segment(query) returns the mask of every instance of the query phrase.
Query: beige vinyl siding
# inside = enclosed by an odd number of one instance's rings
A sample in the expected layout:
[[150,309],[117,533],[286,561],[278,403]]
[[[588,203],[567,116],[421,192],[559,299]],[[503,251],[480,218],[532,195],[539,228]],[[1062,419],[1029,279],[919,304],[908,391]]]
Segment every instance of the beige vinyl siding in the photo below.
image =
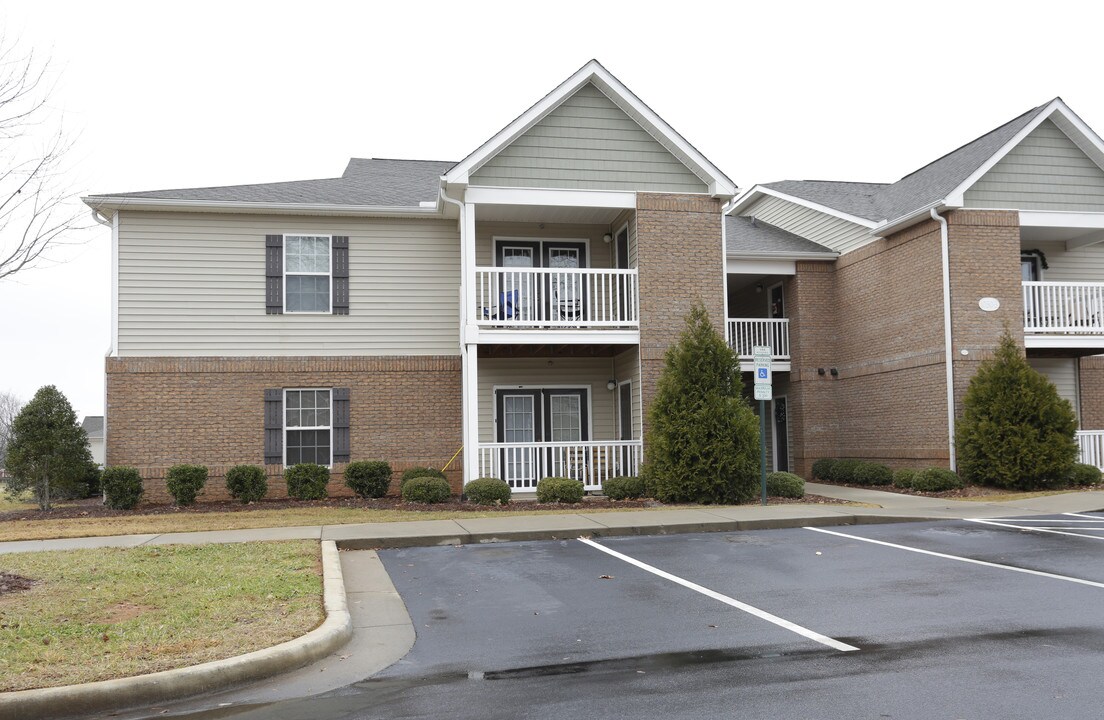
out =
[[1060,397],[1069,401],[1073,407],[1076,415],[1080,419],[1079,397],[1078,362],[1077,358],[1029,358],[1028,362],[1036,370],[1047,377],[1057,388]]
[[608,225],[589,225],[545,223],[542,229],[537,223],[503,222],[476,222],[476,262],[479,267],[495,267],[494,238],[504,238],[535,240],[552,239],[572,241],[588,241],[587,266],[593,268],[612,268],[612,243],[606,244],[602,239],[603,235],[610,232]]
[[1104,211],[1104,172],[1066,135],[1051,120],[1045,120],[964,193],[965,207],[1096,212]]
[[616,438],[616,394],[607,390],[606,385],[611,376],[612,362],[610,357],[600,358],[478,358],[479,436],[481,442],[495,442],[497,438],[495,424],[495,387],[505,388],[523,386],[534,389],[556,386],[575,388],[590,388],[590,440],[608,440]]
[[[632,409],[633,439],[638,440],[642,438],[642,414],[640,376],[639,347],[634,347],[615,356],[614,361],[614,378],[619,383],[630,379],[632,383]],[[619,400],[613,392],[615,404]],[[614,429],[616,433],[616,414]],[[620,437],[616,434],[611,437]]]
[[1023,249],[1039,249],[1045,254],[1049,268],[1042,270],[1042,280],[1063,282],[1104,282],[1104,243],[1067,251],[1064,242],[1023,242]]
[[754,217],[764,222],[800,236],[843,254],[867,244],[875,239],[866,227],[806,207],[783,199],[765,195],[746,209],[741,215]]
[[[434,220],[364,219],[184,213],[120,212],[119,229],[119,355],[130,356],[458,355],[459,236],[455,221]],[[309,233],[350,236],[350,315],[265,315],[265,235],[287,233]]]
[[707,192],[707,185],[596,87],[588,83],[540,121],[472,173],[470,185],[489,186],[588,189],[695,193]]

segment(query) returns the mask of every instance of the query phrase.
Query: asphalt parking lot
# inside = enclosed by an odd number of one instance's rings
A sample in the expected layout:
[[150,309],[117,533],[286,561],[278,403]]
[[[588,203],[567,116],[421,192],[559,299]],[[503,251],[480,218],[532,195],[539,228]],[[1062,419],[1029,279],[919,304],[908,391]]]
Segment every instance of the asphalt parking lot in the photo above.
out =
[[1104,513],[979,522],[961,521],[466,546],[380,551],[380,555],[418,630],[414,648],[402,661],[372,678],[324,696],[234,713],[238,717],[300,718],[710,718],[1100,718],[1104,634]]

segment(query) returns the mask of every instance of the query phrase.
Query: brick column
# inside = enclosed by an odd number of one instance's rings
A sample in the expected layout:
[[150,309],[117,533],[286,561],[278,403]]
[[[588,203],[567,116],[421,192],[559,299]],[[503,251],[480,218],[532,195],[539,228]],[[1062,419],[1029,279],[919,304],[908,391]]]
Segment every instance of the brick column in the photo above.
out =
[[685,318],[695,301],[701,300],[717,330],[724,334],[724,262],[721,232],[721,201],[698,195],[638,193],[636,218],[640,304],[641,385],[645,431],[647,427],[646,415],[663,365],[665,352],[678,338],[685,326]]
[[1079,392],[1081,420],[1080,429],[1085,430],[1104,430],[1104,356],[1092,356],[1079,359]]

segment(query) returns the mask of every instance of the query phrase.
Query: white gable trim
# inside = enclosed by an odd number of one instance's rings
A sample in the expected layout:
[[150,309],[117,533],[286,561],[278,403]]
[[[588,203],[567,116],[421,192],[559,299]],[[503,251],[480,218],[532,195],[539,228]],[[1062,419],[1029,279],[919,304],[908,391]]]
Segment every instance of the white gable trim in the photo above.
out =
[[652,110],[595,60],[591,60],[547,95],[447,172],[444,179],[450,184],[467,185],[471,174],[526,132],[587,83],[592,83],[604,94],[685,165],[707,185],[713,196],[730,197],[736,194],[735,184]]
[[948,194],[944,202],[949,207],[964,207],[964,193],[977,182],[1014,148],[1045,121],[1051,119],[1081,149],[1099,166],[1104,170],[1104,141],[1067,106],[1059,97],[1050,103],[1031,121],[956,188]]
[[873,228],[878,224],[873,221],[850,214],[830,207],[759,185],[756,185],[733,200],[725,214],[737,215],[743,209],[763,195],[769,195],[852,223],[867,228]]

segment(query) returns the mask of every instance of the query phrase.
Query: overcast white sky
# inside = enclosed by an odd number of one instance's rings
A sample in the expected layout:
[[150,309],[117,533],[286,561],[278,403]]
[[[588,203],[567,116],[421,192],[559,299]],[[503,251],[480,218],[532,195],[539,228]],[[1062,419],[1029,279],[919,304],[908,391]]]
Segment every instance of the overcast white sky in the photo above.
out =
[[[0,2],[0,27],[25,48],[50,56],[59,75],[51,105],[78,134],[71,185],[78,194],[274,181],[338,176],[350,156],[459,160],[587,61],[595,57],[741,186],[784,179],[893,180],[1058,94],[1089,124],[1104,132],[1104,90],[1100,80],[1100,6],[1086,2],[1013,3],[915,2],[773,2],[661,3],[558,0],[550,3],[420,2],[54,2]],[[109,345],[109,230],[97,226],[86,244],[57,253],[60,263],[0,281],[0,385],[27,400],[44,384],[57,384],[81,416],[103,412],[103,356]]]

